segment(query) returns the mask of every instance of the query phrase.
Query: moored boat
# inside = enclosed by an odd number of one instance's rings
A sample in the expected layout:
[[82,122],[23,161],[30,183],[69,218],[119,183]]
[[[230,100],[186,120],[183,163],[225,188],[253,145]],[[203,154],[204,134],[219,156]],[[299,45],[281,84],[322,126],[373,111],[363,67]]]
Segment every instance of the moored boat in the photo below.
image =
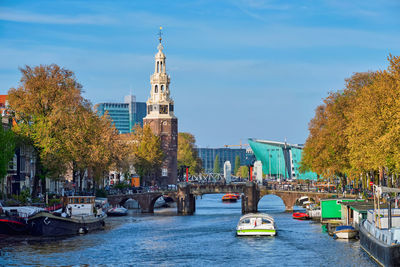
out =
[[100,209],[95,212],[94,202],[95,204],[95,197],[87,196],[72,196],[63,198],[63,209],[61,213],[52,213],[44,211],[34,215],[28,219],[29,228],[32,235],[41,236],[60,236],[80,234],[87,233],[96,230],[103,229],[104,225],[105,225],[104,220],[107,215]]
[[114,207],[107,210],[107,216],[126,216],[128,213],[128,209],[127,209],[123,207]]
[[301,212],[294,212],[292,215],[293,218],[299,220],[308,220],[312,218],[306,213],[302,212]]
[[315,205],[316,204],[311,204],[307,210],[306,212],[312,220],[313,219],[320,219],[321,217],[321,211],[320,207]]
[[[391,209],[392,201],[391,197],[393,193],[397,195],[400,193],[400,189],[395,188],[379,187],[374,185],[374,200],[376,207],[374,210],[368,210],[367,218],[360,223],[359,227],[360,247],[367,252],[371,257],[381,265],[386,266],[400,266],[400,209]],[[380,199],[381,195],[386,193],[388,197],[388,209],[380,209]]]
[[342,239],[350,239],[355,238],[358,232],[353,226],[347,225],[343,225],[341,226],[337,226],[334,232],[333,232],[336,237]]
[[29,233],[28,218],[38,212],[42,211],[43,209],[36,207],[24,206],[19,207],[0,207],[0,235],[25,235]]
[[238,199],[236,195],[235,194],[227,193],[229,194],[225,194],[222,198],[222,201],[225,202],[236,202]]
[[251,213],[245,215],[241,217],[236,228],[236,232],[238,236],[276,236],[276,227],[274,219],[270,215],[263,213]]

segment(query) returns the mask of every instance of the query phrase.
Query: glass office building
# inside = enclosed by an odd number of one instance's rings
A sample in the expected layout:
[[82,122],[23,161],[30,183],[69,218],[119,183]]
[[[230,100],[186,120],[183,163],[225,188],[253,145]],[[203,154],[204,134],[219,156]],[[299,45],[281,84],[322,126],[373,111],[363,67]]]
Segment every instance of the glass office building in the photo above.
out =
[[133,127],[137,124],[143,125],[143,119],[146,115],[146,102],[136,102],[136,96],[130,95],[125,97],[124,103],[100,103],[95,105],[96,112],[101,116],[107,112],[120,134],[132,132]]
[[304,179],[317,180],[317,173],[312,172],[299,173],[299,167],[303,146],[296,144],[289,144],[285,142],[279,142],[264,140],[249,139],[249,144],[252,149],[257,160],[262,162],[263,173],[269,178],[284,179]]
[[241,149],[219,148],[196,148],[199,156],[202,161],[202,165],[204,172],[209,173],[213,173],[214,169],[214,162],[217,154],[219,157],[219,162],[221,174],[223,171],[223,166],[226,161],[230,161],[231,165],[232,174],[234,174],[236,156],[239,156],[241,165],[247,165],[252,163],[254,156],[250,149]]

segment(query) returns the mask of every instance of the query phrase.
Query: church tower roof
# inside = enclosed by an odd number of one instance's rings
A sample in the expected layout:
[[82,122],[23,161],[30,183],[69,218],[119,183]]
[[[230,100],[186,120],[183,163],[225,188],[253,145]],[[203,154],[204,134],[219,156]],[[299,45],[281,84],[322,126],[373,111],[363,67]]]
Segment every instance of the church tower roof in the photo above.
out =
[[151,84],[150,97],[147,102],[147,118],[166,118],[170,117],[174,118],[174,102],[170,96],[169,83],[170,85],[170,76],[166,72],[166,57],[163,51],[164,48],[162,44],[162,27],[160,27],[159,36],[158,52],[155,55],[155,67],[154,72],[151,76],[150,81]]

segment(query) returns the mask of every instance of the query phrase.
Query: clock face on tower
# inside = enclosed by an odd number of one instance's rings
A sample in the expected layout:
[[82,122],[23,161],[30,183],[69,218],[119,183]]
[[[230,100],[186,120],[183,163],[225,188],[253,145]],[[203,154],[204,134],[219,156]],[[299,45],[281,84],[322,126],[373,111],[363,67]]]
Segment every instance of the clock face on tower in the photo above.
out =
[[160,105],[160,114],[168,114],[168,105]]

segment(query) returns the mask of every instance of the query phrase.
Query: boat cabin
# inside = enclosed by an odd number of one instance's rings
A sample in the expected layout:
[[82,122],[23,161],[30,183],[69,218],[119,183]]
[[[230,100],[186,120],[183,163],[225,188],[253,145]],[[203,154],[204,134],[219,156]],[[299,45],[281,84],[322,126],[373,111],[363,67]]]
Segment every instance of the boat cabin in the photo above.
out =
[[325,221],[333,219],[341,219],[342,217],[342,212],[341,203],[350,202],[363,201],[365,200],[347,199],[324,199],[320,201],[321,205],[321,221]]
[[[374,203],[365,201],[363,202],[341,202],[341,219],[343,224],[347,225],[351,225],[358,229],[358,225],[363,221],[361,220],[367,219],[367,215],[368,211],[369,210],[374,208]],[[387,208],[387,204],[385,204],[381,206],[384,208]]]
[[72,216],[77,215],[94,215],[95,196],[69,196],[67,197],[63,197],[62,199],[62,203],[65,208],[66,213]]

